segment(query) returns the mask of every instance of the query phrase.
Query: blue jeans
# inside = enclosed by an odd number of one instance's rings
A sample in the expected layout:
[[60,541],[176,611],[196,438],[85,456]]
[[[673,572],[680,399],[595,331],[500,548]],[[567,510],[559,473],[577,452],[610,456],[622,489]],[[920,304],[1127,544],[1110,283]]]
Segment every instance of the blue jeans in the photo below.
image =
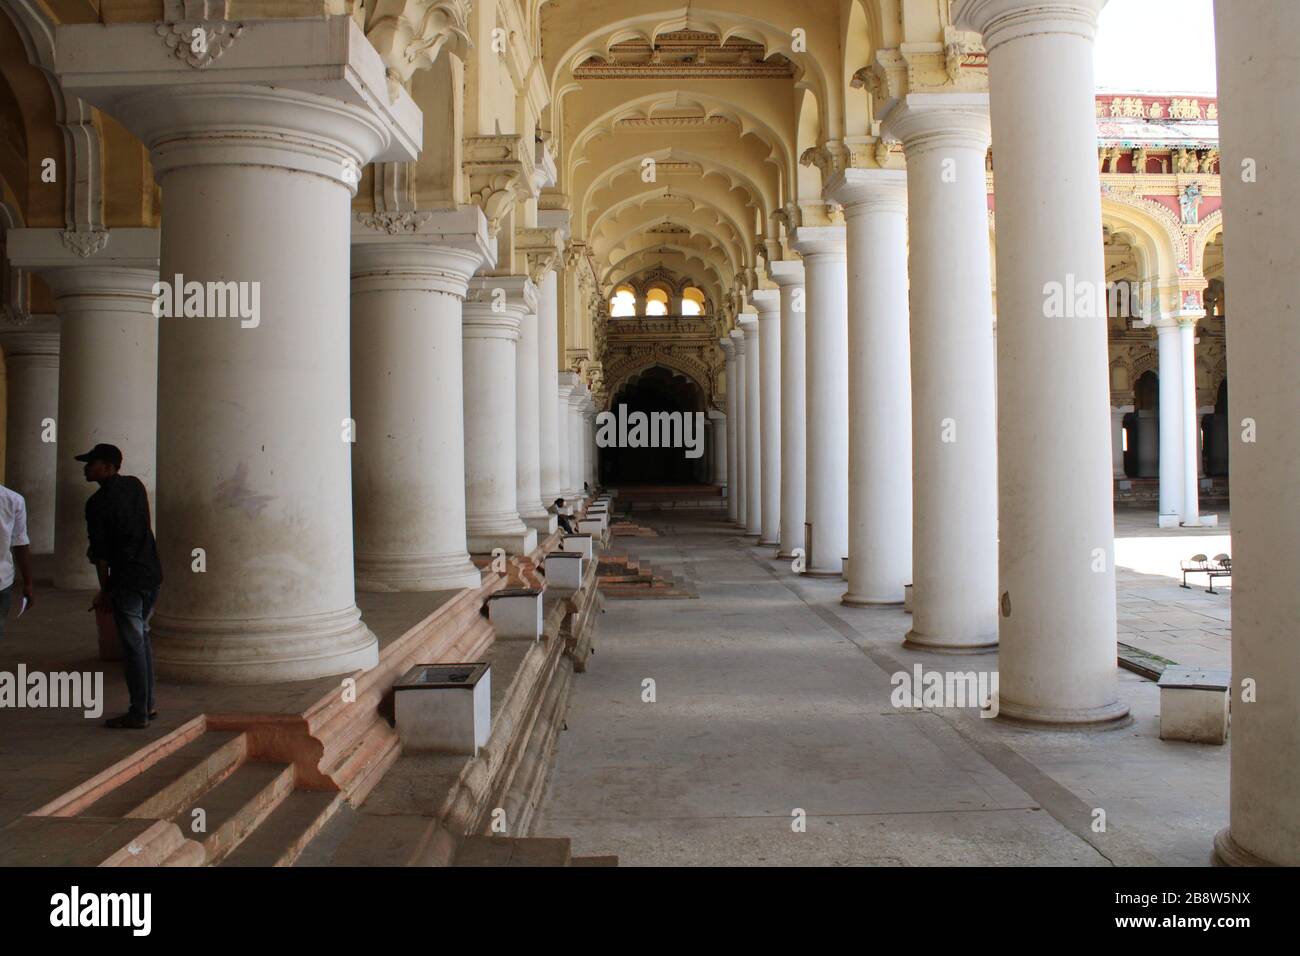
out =
[[111,592],[114,617],[123,653],[123,667],[130,698],[130,714],[145,718],[155,708],[154,693],[154,668],[148,623],[160,590],[156,588],[147,591],[119,590]]

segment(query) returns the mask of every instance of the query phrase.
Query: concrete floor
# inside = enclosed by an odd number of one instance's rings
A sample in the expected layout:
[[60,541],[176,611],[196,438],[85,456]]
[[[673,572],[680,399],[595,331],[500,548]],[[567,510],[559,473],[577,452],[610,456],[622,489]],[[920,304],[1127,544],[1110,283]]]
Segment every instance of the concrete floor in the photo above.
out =
[[[796,577],[770,548],[757,548],[714,512],[677,511],[635,516],[662,536],[615,538],[614,547],[691,583],[699,599],[609,602],[597,635],[597,656],[577,683],[548,796],[534,834],[572,837],[575,855],[618,854],[622,865],[1207,865],[1214,833],[1227,823],[1229,748],[1159,741],[1158,692],[1153,683],[1117,668],[1121,696],[1132,705],[1132,721],[1113,730],[1087,732],[1025,730],[965,709],[901,710],[890,705],[890,675],[920,663],[929,670],[995,670],[997,653],[956,658],[907,650],[900,645],[911,618],[898,608],[856,609],[839,605],[843,582]],[[1144,634],[1135,621],[1162,625],[1152,634],[1172,637],[1155,652],[1181,663],[1226,662],[1229,597],[1179,589],[1165,553],[1185,557],[1198,550],[1185,531],[1158,532],[1146,514],[1116,516],[1126,561],[1148,572],[1120,571],[1121,640]],[[643,702],[643,680],[655,681],[655,703]],[[1211,626],[1220,647],[1196,646]],[[806,812],[806,832],[795,831],[796,810]],[[1094,832],[1098,809],[1105,812],[1105,832]],[[1179,640],[1182,631],[1198,631],[1198,640]],[[1197,614],[1196,628],[1176,615]]]

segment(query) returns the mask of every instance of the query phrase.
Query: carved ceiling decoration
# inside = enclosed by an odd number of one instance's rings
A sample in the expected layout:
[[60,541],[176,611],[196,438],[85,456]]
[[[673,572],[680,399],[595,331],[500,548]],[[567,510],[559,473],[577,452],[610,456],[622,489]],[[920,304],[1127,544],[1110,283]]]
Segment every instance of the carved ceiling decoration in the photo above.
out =
[[660,34],[653,45],[642,39],[628,40],[612,45],[607,57],[591,56],[573,71],[576,79],[685,78],[703,78],[716,79],[795,78],[796,66],[780,53],[765,58],[765,50],[762,44],[734,37],[722,45],[719,35],[707,32],[683,30]]

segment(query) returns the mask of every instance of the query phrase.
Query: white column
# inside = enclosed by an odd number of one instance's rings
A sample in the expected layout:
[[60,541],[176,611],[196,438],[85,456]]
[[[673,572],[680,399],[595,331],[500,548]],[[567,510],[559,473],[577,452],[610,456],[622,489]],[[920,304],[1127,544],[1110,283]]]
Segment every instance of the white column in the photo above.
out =
[[1183,494],[1183,511],[1181,524],[1185,527],[1200,527],[1198,465],[1201,459],[1200,430],[1196,398],[1195,351],[1195,318],[1181,318],[1178,326],[1180,353],[1180,383],[1182,387],[1180,406],[1182,414],[1183,472],[1182,478]]
[[1175,527],[1181,520],[1183,512],[1183,484],[1184,430],[1182,425],[1183,401],[1180,342],[1177,321],[1163,318],[1156,323],[1158,349],[1159,439],[1159,488],[1158,527]]
[[520,332],[515,351],[516,369],[516,496],[519,513],[525,524],[543,536],[556,530],[556,518],[547,511],[543,503],[541,488],[541,419],[539,403],[540,387],[540,317],[542,311],[540,285],[535,285],[534,306],[521,316]]
[[539,292],[538,309],[538,361],[539,365],[538,392],[540,451],[540,482],[542,504],[548,508],[562,494],[565,486],[561,474],[561,457],[560,424],[556,396],[559,385],[558,350],[558,279],[556,271],[550,270],[546,274]]
[[[84,478],[84,465],[73,458],[100,442],[117,445],[123,453],[122,473],[139,477],[149,492],[151,507],[155,507],[158,392],[158,319],[153,310],[158,272],[159,231],[154,229],[116,229],[104,234],[104,242],[83,246],[84,257],[54,229],[15,229],[8,232],[8,257],[13,264],[39,273],[52,291],[62,330],[58,377],[57,445],[49,453],[57,454],[54,517],[54,583],[58,588],[84,589],[97,587],[96,571],[86,558],[88,543],[84,507],[95,486]],[[14,451],[7,456],[13,468]]]
[[849,435],[849,566],[843,604],[854,606],[902,603],[905,585],[912,583],[912,444],[910,351],[907,270],[907,179],[905,171],[881,169],[847,169],[827,183],[826,195],[843,205],[846,216],[848,287]]
[[780,546],[781,411],[781,295],[778,289],[760,289],[753,292],[750,296],[758,311],[759,339],[759,374],[760,474],[758,486],[761,500],[760,546]]
[[1112,476],[1114,480],[1124,479],[1126,475],[1124,464],[1124,456],[1123,421],[1125,416],[1134,410],[1134,406],[1111,407],[1112,441]]
[[744,523],[747,535],[761,537],[762,515],[762,484],[761,379],[761,357],[760,330],[758,320],[751,314],[741,314],[740,319],[741,330],[745,336],[745,395],[746,509]]
[[569,475],[570,485],[568,497],[579,498],[583,497],[583,486],[585,470],[585,429],[581,413],[586,400],[587,387],[574,372],[574,384],[569,399],[568,415],[569,425]]
[[593,496],[598,485],[598,473],[599,467],[597,446],[595,440],[595,419],[597,408],[593,397],[589,392],[587,404],[583,414],[585,430],[586,471],[586,480]]
[[[571,462],[570,445],[571,447],[569,405],[576,379],[574,373],[566,371],[557,373],[556,405],[557,443],[557,463],[560,489],[555,496],[567,499],[572,496]],[[568,381],[567,376],[572,376],[575,381]]]
[[736,470],[733,485],[736,490],[736,508],[735,523],[744,529],[748,516],[748,475],[747,388],[747,362],[746,358],[747,342],[744,332],[738,327],[729,332],[735,354],[736,430]]
[[804,268],[802,260],[780,260],[769,263],[769,273],[781,290],[781,429],[780,524],[778,558],[793,558],[794,549],[804,547],[804,528],[806,509],[806,346]]
[[35,316],[29,325],[0,327],[0,345],[4,348],[6,379],[6,451],[4,484],[24,497],[27,511],[28,534],[32,554],[50,554],[54,551],[57,454],[56,429],[47,426],[58,418],[60,336],[58,320],[55,316]]
[[913,454],[913,623],[905,644],[959,652],[997,644],[997,506],[994,347],[985,164],[989,133],[986,96],[979,94],[914,94],[906,96],[885,119],[887,132],[903,141],[907,163],[911,329]]
[[1216,856],[1221,863],[1300,866],[1300,753],[1296,708],[1300,695],[1300,645],[1295,636],[1300,618],[1300,588],[1296,588],[1296,569],[1300,562],[1300,509],[1295,505],[1296,477],[1300,472],[1300,394],[1296,358],[1300,353],[1300,327],[1295,312],[1300,296],[1300,183],[1290,171],[1300,168],[1300,131],[1294,122],[1280,122],[1268,103],[1300,101],[1300,60],[1295,55],[1295,37],[1300,34],[1300,5],[1281,0],[1224,3],[1215,6],[1224,197],[1226,284],[1234,298],[1227,336],[1231,455],[1233,566],[1236,577],[1232,600],[1232,728],[1230,824],[1215,840]]
[[806,524],[810,530],[806,573],[816,576],[841,577],[848,546],[848,425],[847,282],[844,226],[798,227],[793,246],[802,255],[805,268],[807,317],[806,332]]
[[[350,17],[257,20],[217,68],[199,72],[180,58],[160,55],[156,23],[84,24],[59,28],[60,63],[82,73],[63,73],[64,88],[112,113],[151,150],[154,173],[165,194],[160,273],[189,281],[238,282],[260,290],[258,317],[161,318],[158,361],[158,537],[165,581],[152,629],[159,676],[222,682],[266,682],[314,678],[374,666],[378,642],[362,623],[354,600],[349,377],[349,298],[350,206],[361,166],[371,161],[414,161],[418,148],[421,115],[408,94],[386,81],[384,64]],[[285,50],[312,50],[313,62],[303,66]],[[206,572],[192,571],[195,548],[204,548]]]
[[525,276],[482,276],[471,279],[463,313],[464,406],[465,422],[465,478],[468,548],[471,553],[488,553],[499,547],[511,554],[525,554],[536,548],[537,530],[526,526],[519,515],[517,494],[516,355],[520,324],[535,308],[535,286]]
[[725,491],[728,479],[728,440],[727,416],[715,408],[710,407],[707,412],[707,418],[711,425],[710,446],[712,469],[712,482],[720,486]]
[[738,499],[739,471],[737,446],[738,440],[737,361],[733,339],[729,335],[718,340],[725,356],[727,432],[726,439],[726,470],[728,481],[726,493],[727,499],[727,518],[734,523],[738,517]]
[[[1007,717],[1056,724],[1094,724],[1127,716],[1129,706],[1118,699],[1112,467],[1110,445],[1108,328],[1096,131],[1093,65],[1096,16],[1106,0],[968,0],[958,5],[966,25],[982,31],[988,55],[998,196],[998,382],[1000,653],[1000,713]],[[1049,288],[1095,289],[1091,307],[1052,311]]]
[[429,215],[410,232],[394,234],[367,226],[364,214],[352,229],[352,409],[357,428],[352,460],[356,584],[361,591],[422,591],[479,587],[482,575],[470,560],[466,547],[462,306],[470,277],[491,255],[485,216],[475,205]]

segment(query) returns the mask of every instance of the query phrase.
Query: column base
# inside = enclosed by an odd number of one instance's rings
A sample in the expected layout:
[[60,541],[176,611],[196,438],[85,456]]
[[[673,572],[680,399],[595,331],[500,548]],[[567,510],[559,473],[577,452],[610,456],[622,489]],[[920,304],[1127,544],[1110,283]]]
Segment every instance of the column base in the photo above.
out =
[[1020,705],[999,694],[998,707],[998,718],[1014,723],[1038,726],[1045,728],[1114,729],[1128,725],[1130,709],[1127,703],[1117,700],[1100,707],[1079,709],[1042,708]]
[[1230,827],[1226,827],[1215,834],[1211,856],[1211,865],[1226,867],[1272,867],[1281,865],[1258,856],[1242,847],[1232,838]]
[[842,571],[838,570],[806,568],[803,573],[804,576],[815,578],[829,578],[842,579]]
[[1181,524],[1182,516],[1175,513],[1173,514],[1158,514],[1157,519],[1157,528],[1176,528]]
[[482,583],[481,572],[471,562],[467,553],[440,555],[389,555],[356,553],[355,558],[355,585],[358,591],[375,592],[418,592],[478,588]]
[[901,598],[896,600],[879,600],[855,595],[847,591],[841,598],[841,604],[853,607],[902,607],[904,602]]
[[1187,528],[1214,527],[1218,527],[1218,518],[1216,513],[1209,515],[1201,515],[1193,520],[1180,522],[1180,526]]
[[239,621],[201,620],[155,615],[150,628],[157,674],[160,678],[208,684],[260,684],[307,680],[367,670],[378,664],[378,641],[360,619],[360,611],[355,605],[339,611],[294,618],[265,618]]
[[537,531],[531,527],[519,532],[471,533],[467,534],[467,544],[470,554],[489,554],[498,548],[502,549],[508,554],[528,554],[537,547]]
[[525,526],[538,532],[539,536],[552,534],[557,528],[557,519],[555,515],[549,514],[543,515],[532,515],[522,516]]
[[997,649],[998,643],[996,636],[989,640],[981,639],[965,643],[950,643],[930,636],[920,635],[914,630],[910,630],[904,637],[903,646],[909,649],[958,655],[987,653]]
[[779,540],[764,540],[761,535],[757,545],[768,547],[779,547]]

